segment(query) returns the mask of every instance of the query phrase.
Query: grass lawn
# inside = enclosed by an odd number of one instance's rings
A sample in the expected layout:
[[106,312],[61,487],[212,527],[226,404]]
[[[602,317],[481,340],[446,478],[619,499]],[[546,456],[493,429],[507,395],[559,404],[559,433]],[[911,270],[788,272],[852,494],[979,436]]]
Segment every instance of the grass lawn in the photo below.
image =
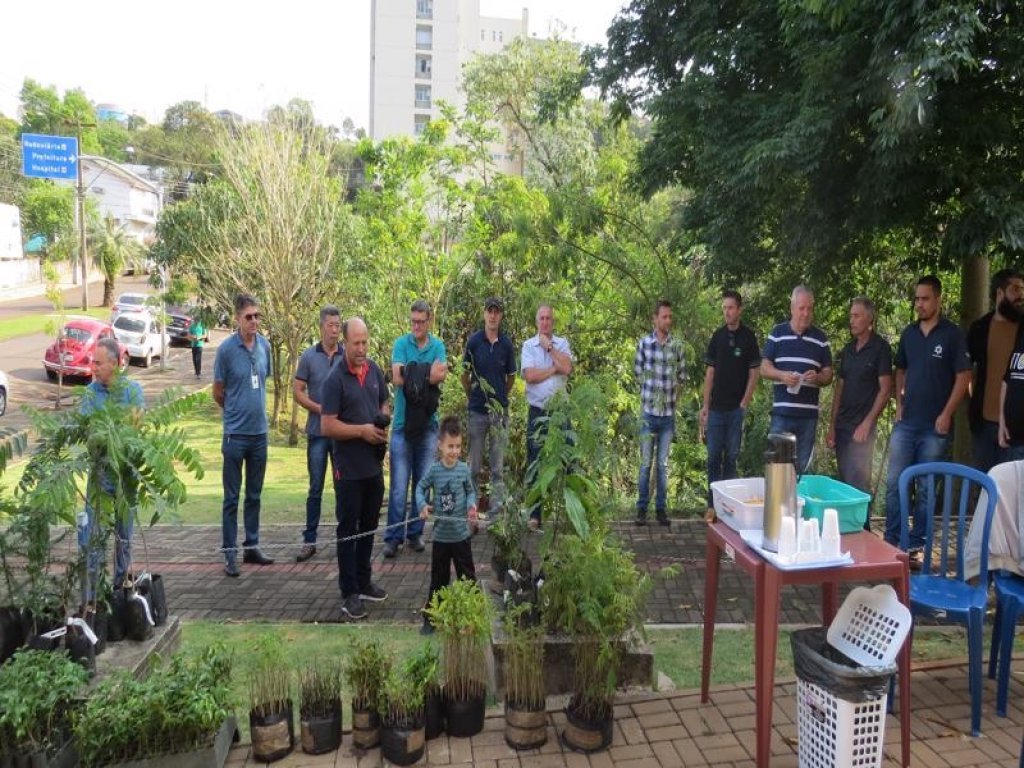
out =
[[[183,624],[182,649],[184,653],[195,653],[217,642],[224,643],[234,656],[233,683],[236,710],[246,739],[248,735],[248,682],[249,664],[266,636],[276,634],[284,645],[290,667],[296,673],[306,664],[321,659],[343,660],[347,656],[350,640],[355,637],[377,637],[399,658],[426,640],[418,635],[418,626],[407,624],[368,624],[356,625],[242,622],[190,621]],[[702,630],[698,628],[655,629],[648,630],[648,642],[655,654],[655,670],[669,677],[678,690],[698,689],[700,685]],[[753,629],[728,629],[716,633],[712,685],[753,682]],[[913,654],[915,662],[966,657],[966,639],[961,631],[920,628],[915,632]],[[776,680],[793,676],[789,633],[783,630],[778,643]],[[350,693],[343,694],[346,728],[350,725]],[[293,683],[296,710],[298,706],[297,683]]]
[[[0,341],[4,341],[15,337],[48,332],[47,325],[51,324],[56,326],[57,318],[56,313],[40,315],[26,315],[0,320]],[[83,315],[104,320],[109,320],[111,312],[110,308],[103,307],[86,310],[77,309],[66,311],[67,316],[79,316]],[[56,331],[55,327],[51,330]]]

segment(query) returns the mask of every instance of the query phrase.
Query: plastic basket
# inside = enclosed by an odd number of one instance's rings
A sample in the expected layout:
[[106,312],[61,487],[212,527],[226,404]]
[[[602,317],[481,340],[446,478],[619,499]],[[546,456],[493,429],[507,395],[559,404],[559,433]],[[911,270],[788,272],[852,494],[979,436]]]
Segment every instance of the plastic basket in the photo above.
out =
[[761,530],[763,526],[763,507],[765,484],[763,477],[741,478],[711,482],[713,505],[718,518],[735,530]]
[[898,600],[895,590],[889,584],[880,584],[873,587],[858,587],[852,590],[843,603],[827,632],[827,639],[829,644],[857,663],[866,666],[884,666],[894,662],[912,626],[911,611]]
[[886,694],[868,702],[852,703],[838,698],[826,690],[810,682],[798,679],[797,686],[798,765],[802,768],[877,768],[882,764],[887,698]]
[[840,533],[853,533],[863,529],[867,516],[868,507],[871,496],[849,485],[824,475],[805,475],[799,480],[797,488],[798,495],[806,500],[803,515],[805,519],[818,519],[820,528],[826,507],[837,509]]

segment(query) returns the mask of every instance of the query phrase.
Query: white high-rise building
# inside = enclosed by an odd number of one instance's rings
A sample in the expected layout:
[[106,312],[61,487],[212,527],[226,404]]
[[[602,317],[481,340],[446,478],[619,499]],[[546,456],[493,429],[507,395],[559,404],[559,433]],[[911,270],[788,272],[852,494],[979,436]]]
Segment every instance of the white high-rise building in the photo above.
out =
[[496,53],[517,37],[526,37],[528,32],[528,10],[524,8],[520,19],[481,17],[479,0],[372,0],[371,29],[371,72],[369,134],[375,140],[400,135],[417,136],[430,119],[438,117],[437,101],[441,99],[460,108],[465,103],[459,88],[462,66],[476,53]]

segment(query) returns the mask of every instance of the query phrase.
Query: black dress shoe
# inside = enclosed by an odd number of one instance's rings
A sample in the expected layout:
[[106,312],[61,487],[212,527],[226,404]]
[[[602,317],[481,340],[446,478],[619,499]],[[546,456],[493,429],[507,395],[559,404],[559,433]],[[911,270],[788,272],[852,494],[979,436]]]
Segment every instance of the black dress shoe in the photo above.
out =
[[226,576],[233,578],[239,577],[240,573],[237,563],[234,559],[226,560],[224,571]]
[[248,564],[269,565],[274,563],[273,559],[263,554],[259,548],[253,547],[255,548],[246,549],[243,556],[243,562]]

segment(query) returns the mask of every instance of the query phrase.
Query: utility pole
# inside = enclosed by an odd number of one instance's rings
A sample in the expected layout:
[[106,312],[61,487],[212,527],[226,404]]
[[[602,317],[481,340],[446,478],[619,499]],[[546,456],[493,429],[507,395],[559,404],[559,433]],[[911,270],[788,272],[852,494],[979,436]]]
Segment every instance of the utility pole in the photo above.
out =
[[77,179],[76,190],[80,261],[82,273],[82,311],[88,310],[89,306],[88,291],[88,274],[85,218],[85,189],[83,183],[83,177],[81,157],[82,140],[81,121],[76,122],[79,155],[77,162]]
[[[89,307],[88,290],[88,276],[87,249],[85,215],[85,193],[86,189],[83,182],[83,175],[81,157],[83,153],[82,132],[83,127],[96,128],[96,123],[89,123],[83,124],[80,117],[76,117],[74,123],[78,145],[78,156],[76,160],[76,193],[79,245],[79,256],[82,278],[82,309],[87,311]],[[64,120],[65,125],[73,125],[69,120]]]

